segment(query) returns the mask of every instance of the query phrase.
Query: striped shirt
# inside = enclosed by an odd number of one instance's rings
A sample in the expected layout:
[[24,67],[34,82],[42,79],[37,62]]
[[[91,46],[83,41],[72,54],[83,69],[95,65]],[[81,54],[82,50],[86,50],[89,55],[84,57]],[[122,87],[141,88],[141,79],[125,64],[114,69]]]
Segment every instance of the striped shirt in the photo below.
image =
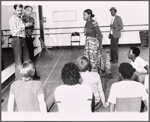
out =
[[22,17],[22,21],[25,23],[29,22],[33,24],[32,26],[28,27],[25,28],[25,34],[27,37],[32,35],[32,34],[34,30],[34,25],[35,23],[34,18],[33,18],[30,16],[25,15]]
[[22,21],[21,18],[20,19],[17,15],[13,14],[9,21],[10,29],[10,31],[13,37],[14,36],[25,37],[25,26]]

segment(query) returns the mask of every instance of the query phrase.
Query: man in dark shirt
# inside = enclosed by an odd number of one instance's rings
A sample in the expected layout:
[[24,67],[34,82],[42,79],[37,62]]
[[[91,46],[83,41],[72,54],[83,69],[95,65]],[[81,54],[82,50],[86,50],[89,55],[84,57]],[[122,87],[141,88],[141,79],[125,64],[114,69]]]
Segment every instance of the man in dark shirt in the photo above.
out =
[[[30,16],[32,12],[33,8],[30,6],[25,6],[24,9],[24,14],[22,16],[22,21],[25,23],[29,22],[33,24],[32,25],[28,27],[25,28],[25,30],[26,40],[25,38],[29,52],[30,58],[33,62],[34,60],[34,48],[33,44],[34,38],[32,38],[32,36],[34,29],[35,22],[34,18],[33,18]],[[37,75],[37,71],[35,71],[35,74],[33,78],[35,79],[39,79],[41,78]]]

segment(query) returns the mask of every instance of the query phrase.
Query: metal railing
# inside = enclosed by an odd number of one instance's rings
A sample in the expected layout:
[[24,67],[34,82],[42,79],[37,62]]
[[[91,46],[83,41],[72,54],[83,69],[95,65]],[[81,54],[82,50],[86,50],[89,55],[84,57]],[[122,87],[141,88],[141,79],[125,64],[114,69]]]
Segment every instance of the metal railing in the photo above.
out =
[[[80,28],[84,29],[83,25],[82,27],[65,27],[51,28],[44,28],[44,30],[50,30],[63,29],[80,29]],[[127,27],[136,26],[149,26],[149,24],[137,24],[135,25],[123,25],[123,27]],[[53,35],[66,34],[71,34],[71,32],[65,32],[63,33],[45,33],[45,35]],[[122,32],[129,32],[138,31],[142,31],[138,29],[136,30],[122,30]],[[98,26],[101,28],[107,28],[105,27],[109,28],[109,26]],[[109,32],[111,31],[102,31],[100,32],[105,33]],[[11,31],[8,29],[4,29],[6,30],[1,30],[4,31]],[[34,30],[41,30],[39,28],[35,28]],[[10,36],[10,34],[8,35],[3,35],[6,36]],[[39,34],[32,34],[35,35],[41,35]],[[81,33],[85,33],[83,32],[78,32]]]

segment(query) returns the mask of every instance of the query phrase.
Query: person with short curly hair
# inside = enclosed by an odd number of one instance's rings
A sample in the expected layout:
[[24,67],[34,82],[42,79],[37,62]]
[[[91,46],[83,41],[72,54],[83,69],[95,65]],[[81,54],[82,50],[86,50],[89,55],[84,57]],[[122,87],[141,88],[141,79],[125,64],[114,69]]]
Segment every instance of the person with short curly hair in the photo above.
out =
[[56,104],[57,102],[58,108],[58,112],[91,112],[91,106],[92,96],[92,92],[89,86],[86,86],[80,85],[79,81],[80,79],[80,75],[79,70],[75,63],[71,62],[67,63],[66,63],[62,69],[61,73],[61,77],[64,84],[57,87],[56,88],[54,94]]
[[80,75],[78,67],[73,63],[71,62],[66,64],[65,64],[64,68],[62,70],[61,77],[63,81],[64,84],[69,85],[75,85],[79,83]]

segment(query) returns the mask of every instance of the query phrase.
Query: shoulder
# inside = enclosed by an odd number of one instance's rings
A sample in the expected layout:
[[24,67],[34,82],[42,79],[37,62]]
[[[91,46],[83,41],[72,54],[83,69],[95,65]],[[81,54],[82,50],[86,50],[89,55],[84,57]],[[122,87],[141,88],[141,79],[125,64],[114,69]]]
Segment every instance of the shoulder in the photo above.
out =
[[122,18],[120,16],[116,15],[116,18]]
[[139,89],[140,90],[145,90],[144,85],[142,83],[134,81],[132,81],[133,85]]
[[145,63],[145,60],[138,56],[137,58],[136,56],[135,62],[142,63],[143,63],[143,60]]
[[121,20],[121,17],[117,15],[116,14],[116,18],[119,20]]
[[15,88],[20,84],[23,83],[19,80],[17,81],[15,81],[12,83],[10,88],[11,90]]
[[57,91],[64,91],[62,90],[67,89],[67,85],[59,85],[61,86],[57,86],[55,90],[55,91],[59,92]]
[[92,25],[96,26],[94,27],[98,26],[98,22],[94,20],[92,21]]
[[10,20],[18,18],[14,13],[10,18]]
[[35,87],[40,88],[38,87],[43,87],[43,83],[40,81],[29,81],[30,83],[31,84]]
[[111,88],[115,89],[120,88],[123,84],[123,82],[115,82],[117,83],[113,83],[111,86]]

